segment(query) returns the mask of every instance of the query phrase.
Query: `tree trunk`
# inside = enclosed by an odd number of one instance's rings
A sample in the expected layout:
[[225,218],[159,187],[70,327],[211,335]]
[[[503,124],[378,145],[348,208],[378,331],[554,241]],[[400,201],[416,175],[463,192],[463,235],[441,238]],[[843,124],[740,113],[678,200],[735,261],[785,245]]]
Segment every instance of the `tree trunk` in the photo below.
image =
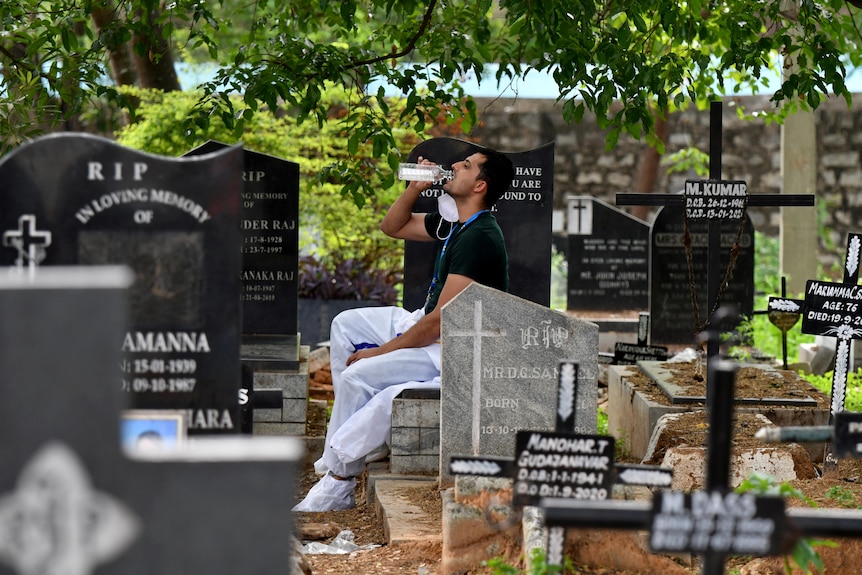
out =
[[[651,146],[646,146],[642,152],[638,166],[636,177],[636,193],[650,193],[654,192],[657,179],[661,156],[657,150]],[[665,144],[667,140],[667,119],[657,111],[654,115],[654,124],[657,138]],[[646,221],[652,208],[649,206],[633,206],[631,212],[634,216]]]
[[133,51],[134,60],[137,68],[138,78],[141,87],[159,89],[165,91],[177,91],[181,89],[174,65],[171,49],[162,33],[162,27],[156,23],[159,15],[154,9],[149,20],[152,24],[147,35],[136,34],[133,38],[133,42],[136,47]]
[[[137,75],[131,49],[127,42],[119,45],[106,45],[108,51],[111,70],[113,79],[118,86],[137,84]],[[116,19],[116,8],[110,0],[105,0],[102,5],[93,5],[91,16],[98,34]]]
[[[133,37],[131,44],[108,46],[112,75],[117,85],[135,85],[145,88],[160,89],[164,91],[179,91],[180,87],[170,47],[162,36],[162,27],[155,23],[159,17],[158,11],[154,11],[149,18],[151,25],[146,34],[136,33]],[[92,8],[91,16],[98,31],[106,29],[118,18],[119,10],[111,0],[104,0]]]

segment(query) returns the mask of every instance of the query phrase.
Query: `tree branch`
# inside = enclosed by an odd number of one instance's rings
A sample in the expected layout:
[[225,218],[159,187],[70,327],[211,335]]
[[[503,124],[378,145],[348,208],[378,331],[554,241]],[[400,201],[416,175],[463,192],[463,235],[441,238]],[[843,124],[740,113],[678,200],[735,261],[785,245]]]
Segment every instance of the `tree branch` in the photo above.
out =
[[366,66],[390,59],[397,59],[407,55],[414,50],[418,41],[424,34],[430,24],[432,16],[437,0],[431,0],[425,13],[419,28],[404,49],[398,52],[393,52],[384,56],[380,56],[362,61],[355,61],[346,68],[349,69]]

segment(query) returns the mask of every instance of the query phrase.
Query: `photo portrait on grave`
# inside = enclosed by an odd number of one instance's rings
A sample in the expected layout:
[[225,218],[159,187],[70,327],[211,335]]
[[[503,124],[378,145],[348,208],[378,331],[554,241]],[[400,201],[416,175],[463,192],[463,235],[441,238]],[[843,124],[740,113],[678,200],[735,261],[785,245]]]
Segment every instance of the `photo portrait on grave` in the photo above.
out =
[[187,432],[187,413],[182,410],[124,410],[121,415],[121,425],[120,432],[122,448],[129,454],[149,450],[170,449],[185,441]]
[[[392,399],[404,389],[440,388],[440,309],[474,281],[505,292],[509,285],[509,265],[503,234],[490,208],[510,187],[515,173],[512,161],[499,151],[482,148],[452,165],[452,177],[443,186],[444,193],[453,200],[457,213],[452,213],[453,222],[444,222],[440,210],[429,213],[413,213],[413,208],[422,192],[433,184],[429,181],[410,181],[401,195],[390,207],[380,224],[381,231],[393,238],[438,243],[438,252],[424,307],[411,312],[399,307],[369,307],[342,312],[332,322],[330,337],[330,358],[335,399],[327,431],[323,455],[315,464],[315,470],[324,476],[295,507],[294,511],[319,512],[355,507],[355,477],[361,473],[370,454],[385,450],[390,432]],[[434,165],[432,161],[419,157],[419,165]]]

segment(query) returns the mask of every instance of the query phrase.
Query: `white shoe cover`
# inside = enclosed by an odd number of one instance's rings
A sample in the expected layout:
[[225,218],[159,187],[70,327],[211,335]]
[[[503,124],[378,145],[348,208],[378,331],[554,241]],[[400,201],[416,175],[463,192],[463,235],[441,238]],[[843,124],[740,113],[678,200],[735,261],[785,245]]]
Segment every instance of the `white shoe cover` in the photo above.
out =
[[303,500],[293,508],[293,512],[319,512],[350,509],[356,506],[354,493],[356,485],[355,478],[340,480],[335,478],[330,474],[326,474],[318,483],[314,485]]

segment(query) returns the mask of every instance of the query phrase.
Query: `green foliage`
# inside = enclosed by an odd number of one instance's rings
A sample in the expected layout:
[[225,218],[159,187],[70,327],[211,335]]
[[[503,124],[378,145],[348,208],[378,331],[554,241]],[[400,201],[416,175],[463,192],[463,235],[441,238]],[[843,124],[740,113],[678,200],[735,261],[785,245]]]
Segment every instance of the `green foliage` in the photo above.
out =
[[679,150],[662,158],[662,165],[667,166],[667,173],[679,172],[684,173],[690,170],[694,170],[697,175],[704,177],[708,176],[709,164],[709,155],[693,147],[687,147]]
[[832,500],[842,507],[847,508],[858,508],[855,495],[852,490],[839,485],[835,485],[826,490],[825,497]]
[[[337,121],[326,122],[321,128],[313,120],[297,121],[288,110],[279,109],[277,115],[263,109],[244,123],[244,131],[239,138],[221,121],[213,121],[205,127],[195,126],[185,129],[185,119],[198,102],[199,94],[126,89],[128,94],[139,99],[138,121],[117,132],[118,143],[151,153],[178,157],[193,147],[212,139],[230,144],[241,142],[245,148],[296,162],[300,168],[300,251],[313,259],[316,272],[338,275],[337,266],[356,261],[367,267],[369,275],[377,269],[377,277],[391,286],[399,283],[401,278],[392,271],[402,269],[403,243],[387,237],[378,230],[380,219],[400,191],[389,166],[367,156],[362,163],[363,175],[369,184],[377,187],[378,193],[360,208],[352,196],[344,196],[340,183],[322,180],[320,174],[326,165],[348,155],[343,129]],[[351,107],[350,95],[343,90],[331,89],[322,96],[335,119]],[[409,148],[419,142],[406,131],[396,131],[404,148]],[[391,301],[391,294],[378,295],[381,300]],[[356,153],[363,154],[369,151],[362,145]]]
[[[755,264],[754,273],[755,292],[754,311],[767,309],[768,297],[781,295],[781,284],[779,266],[779,239],[755,231]],[[755,314],[753,317],[744,317],[736,331],[740,341],[776,358],[782,358],[782,335],[780,330],[769,321],[767,314]],[[814,341],[814,336],[801,333],[801,321],[787,332],[788,363],[798,362],[798,348],[803,343],[810,343]],[[746,359],[749,353],[748,349],[737,347],[731,349],[731,354],[738,359]],[[786,294],[790,297],[801,297],[800,295]]]
[[556,249],[556,247],[552,246],[551,263],[551,300],[550,305],[551,309],[564,310],[567,308],[568,287],[567,285],[568,261],[565,253]]
[[[555,575],[563,572],[563,566],[552,565],[548,565],[546,559],[545,550],[538,548],[533,548],[527,561],[527,566],[522,575]],[[489,567],[491,575],[518,575],[522,573],[518,568],[507,563],[500,556],[483,562],[483,566]],[[564,558],[565,572],[574,572],[573,565],[570,559]]]
[[597,435],[609,435],[608,424],[608,416],[606,411],[599,406],[597,413]]
[[[758,495],[799,499],[811,507],[817,507],[817,503],[807,497],[803,493],[786,482],[779,483],[773,476],[760,472],[755,472],[740,484],[735,491],[739,493],[749,492]],[[794,548],[790,557],[785,556],[785,573],[791,573],[790,558],[804,573],[811,573],[811,565],[819,572],[823,572],[823,561],[815,547],[820,546],[837,547],[835,542],[810,538],[801,538]]]
[[[847,373],[846,392],[844,406],[847,411],[856,412],[862,411],[862,369],[858,369],[854,372]],[[812,374],[804,374],[805,379],[813,386],[827,395],[831,395],[832,383],[834,372],[830,371],[822,375]]]
[[[110,3],[75,0],[19,0],[0,2],[0,27],[3,31],[0,46],[0,153],[65,121],[77,121],[87,108],[106,101],[126,109],[132,103],[118,92],[114,80],[109,76],[107,62],[110,51],[130,50],[137,54],[157,59],[160,55],[148,52],[147,47],[167,35],[188,45],[207,44],[210,40],[202,23],[214,24],[208,4],[194,0],[175,0],[169,10],[160,11],[152,0],[131,0],[118,9]],[[98,28],[93,22],[96,10],[110,12],[110,22]]]
[[[625,133],[663,148],[654,131],[654,118],[691,105],[704,106],[715,97],[735,95],[743,86],[763,93],[767,72],[791,71],[770,98],[776,107],[764,119],[780,121],[796,108],[816,108],[830,92],[852,102],[845,83],[847,65],[862,61],[857,11],[842,0],[816,0],[794,3],[799,9],[786,9],[783,0],[764,0],[753,9],[750,0],[691,1],[661,0],[535,2],[531,0],[367,0],[271,2],[267,0],[206,2],[177,0],[160,7],[151,0],[127,0],[116,5],[78,0],[24,0],[0,2],[0,119],[0,153],[55,121],[77,119],[85,107],[101,101],[134,112],[135,101],[126,97],[108,73],[108,55],[128,51],[158,59],[160,54],[147,51],[148,41],[167,40],[175,57],[218,64],[217,76],[202,85],[200,96],[177,133],[191,146],[197,132],[217,122],[236,138],[249,133],[247,126],[260,111],[288,107],[301,123],[309,120],[321,130],[333,119],[326,95],[330,85],[355,95],[338,120],[345,152],[316,168],[320,180],[337,186],[357,202],[374,197],[382,189],[368,176],[368,158],[393,168],[400,158],[398,129],[422,134],[431,120],[460,125],[466,134],[477,121],[475,101],[464,100],[461,80],[475,77],[502,87],[534,70],[551,72],[561,92],[560,110],[566,122],[579,122],[588,109],[606,131],[609,148]],[[397,112],[386,98],[382,85],[394,86],[405,98]],[[109,10],[110,22],[97,28],[91,20],[98,9]]]

